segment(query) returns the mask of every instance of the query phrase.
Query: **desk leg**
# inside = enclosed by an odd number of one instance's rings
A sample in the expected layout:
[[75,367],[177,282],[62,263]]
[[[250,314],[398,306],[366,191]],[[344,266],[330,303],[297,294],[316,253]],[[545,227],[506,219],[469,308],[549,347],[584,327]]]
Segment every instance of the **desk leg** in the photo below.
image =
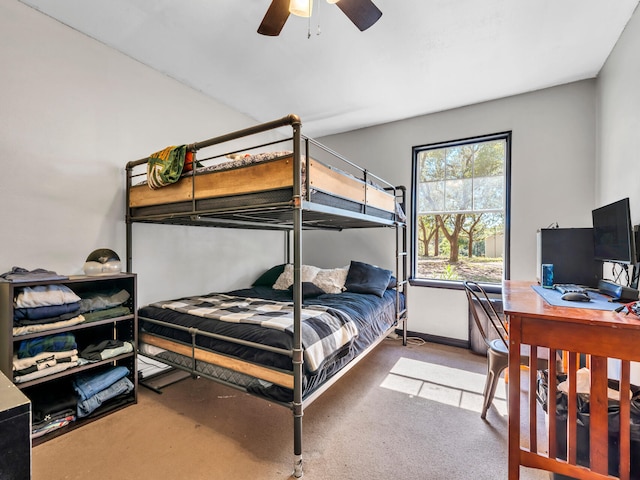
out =
[[521,317],[511,315],[509,321],[509,363],[508,370],[509,374],[508,393],[508,416],[509,414],[508,425],[509,438],[508,445],[509,450],[508,461],[508,480],[519,480],[520,464],[520,365],[520,356],[521,345],[520,341],[521,321]]

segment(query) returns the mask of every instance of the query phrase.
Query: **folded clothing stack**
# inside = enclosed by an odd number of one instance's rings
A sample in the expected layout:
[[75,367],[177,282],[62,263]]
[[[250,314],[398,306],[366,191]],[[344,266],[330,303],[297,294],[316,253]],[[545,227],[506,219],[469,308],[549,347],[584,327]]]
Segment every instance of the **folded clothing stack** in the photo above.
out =
[[13,359],[14,383],[24,383],[63,371],[78,365],[78,354],[75,336],[71,333],[60,333],[21,341]]
[[65,285],[55,285],[44,285],[29,287],[25,287],[20,289],[14,300],[14,326],[27,326],[35,324],[47,324],[71,319],[78,316],[80,307],[80,302],[81,298]]
[[68,379],[55,382],[42,384],[29,388],[29,395],[32,405],[32,438],[36,438],[63,427],[76,420],[77,397],[71,385],[71,381]]
[[89,415],[106,402],[127,394],[133,390],[134,386],[132,382],[126,377],[129,375],[129,368],[122,366],[116,366],[103,369],[98,372],[93,371],[79,374],[74,377],[73,383],[73,387],[78,397],[77,408],[77,417],[81,418]]
[[123,289],[114,291],[82,293],[82,298],[65,285],[56,285],[21,288],[14,301],[13,335],[17,336],[63,328],[86,322],[91,322],[131,314],[130,308],[122,305],[130,298],[130,293]]
[[96,344],[92,344],[83,349],[79,354],[81,364],[85,363],[96,362],[116,357],[116,356],[132,352],[133,350],[133,345],[131,342],[114,339],[108,339],[100,342]]
[[98,370],[85,372],[53,382],[49,382],[29,387],[29,397],[32,403],[32,437],[36,438],[63,427],[76,420],[90,415],[108,402],[112,405],[132,391],[134,387],[128,377],[129,369],[123,366],[110,366]]

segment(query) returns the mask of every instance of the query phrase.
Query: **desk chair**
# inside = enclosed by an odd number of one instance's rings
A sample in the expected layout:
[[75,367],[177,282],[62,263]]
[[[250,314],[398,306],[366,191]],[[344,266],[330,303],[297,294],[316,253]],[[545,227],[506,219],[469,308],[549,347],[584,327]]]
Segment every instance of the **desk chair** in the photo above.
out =
[[[493,400],[500,375],[508,366],[509,349],[508,344],[508,326],[503,317],[498,314],[485,290],[478,283],[471,281],[463,281],[469,304],[469,307],[477,327],[487,347],[487,357],[488,361],[487,376],[484,391],[484,400],[481,415],[482,420],[486,418],[486,413]],[[536,368],[540,370],[548,367],[549,349],[542,347],[537,347],[537,363]],[[529,366],[530,347],[526,345],[521,345],[521,364]],[[481,317],[486,318],[487,322],[482,322]]]
[[[508,366],[508,348],[507,333],[508,329],[505,321],[496,311],[485,290],[475,282],[469,281],[463,281],[470,309],[476,325],[487,347],[487,358],[488,362],[487,377],[483,393],[484,399],[481,415],[482,420],[486,418],[486,413],[493,400],[500,375]],[[481,321],[481,314],[488,320],[487,323]]]

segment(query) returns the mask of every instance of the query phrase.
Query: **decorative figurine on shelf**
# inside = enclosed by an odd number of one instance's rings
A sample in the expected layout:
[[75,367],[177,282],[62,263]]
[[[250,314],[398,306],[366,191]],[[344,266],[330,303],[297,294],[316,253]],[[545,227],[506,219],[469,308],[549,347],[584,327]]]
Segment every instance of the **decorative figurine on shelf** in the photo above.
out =
[[122,269],[120,258],[113,250],[103,248],[95,250],[88,256],[84,264],[83,269],[84,273],[89,276],[116,274],[120,273]]

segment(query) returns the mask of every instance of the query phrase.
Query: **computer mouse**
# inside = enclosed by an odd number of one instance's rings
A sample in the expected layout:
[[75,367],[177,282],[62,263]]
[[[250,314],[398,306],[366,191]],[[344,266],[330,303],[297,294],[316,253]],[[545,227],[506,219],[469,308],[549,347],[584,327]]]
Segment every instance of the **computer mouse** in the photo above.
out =
[[581,301],[586,302],[591,301],[591,300],[587,293],[571,292],[567,292],[561,296],[561,299],[567,301]]

